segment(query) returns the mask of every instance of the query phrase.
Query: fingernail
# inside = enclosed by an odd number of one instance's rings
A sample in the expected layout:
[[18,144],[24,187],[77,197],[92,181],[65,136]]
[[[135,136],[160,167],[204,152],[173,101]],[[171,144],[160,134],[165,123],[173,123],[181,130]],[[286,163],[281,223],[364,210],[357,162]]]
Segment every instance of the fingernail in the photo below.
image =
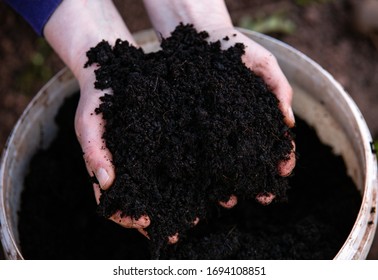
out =
[[229,209],[233,207],[237,204],[237,197],[235,195],[231,195],[228,201],[226,202],[219,201],[219,204],[223,207],[227,209]]
[[268,205],[272,202],[275,197],[275,195],[271,193],[261,193],[256,196],[256,200],[261,204],[264,205]]
[[104,168],[99,168],[96,173],[96,177],[98,181],[101,188],[101,189],[105,189],[104,188],[106,184],[109,179],[109,175],[108,174]]
[[178,242],[179,238],[179,234],[177,233],[173,235],[168,237],[168,244],[174,244]]

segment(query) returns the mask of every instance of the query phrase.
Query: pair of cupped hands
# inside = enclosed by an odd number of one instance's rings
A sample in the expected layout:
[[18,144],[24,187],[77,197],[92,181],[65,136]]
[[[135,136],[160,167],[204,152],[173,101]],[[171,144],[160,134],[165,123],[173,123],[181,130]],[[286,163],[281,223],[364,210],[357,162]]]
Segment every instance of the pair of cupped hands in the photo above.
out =
[[[100,101],[99,97],[105,93],[94,88],[96,66],[84,68],[86,60],[86,52],[100,41],[105,40],[112,44],[119,38],[128,41],[135,46],[137,45],[111,0],[99,1],[65,0],[60,5],[46,24],[44,34],[47,40],[57,53],[72,71],[79,82],[80,88],[80,99],[75,118],[75,128],[77,136],[83,151],[85,163],[89,174],[97,178],[98,184],[93,185],[95,197],[99,204],[101,189],[106,190],[111,187],[115,179],[115,172],[110,151],[106,147],[102,137],[104,132],[104,121],[101,116],[94,113],[95,109],[99,107]],[[143,0],[155,30],[163,37],[168,37],[174,29],[180,22],[193,24],[198,31],[207,31],[209,35],[208,41],[221,41],[222,48],[226,49],[236,43],[243,43],[245,47],[245,53],[242,58],[245,65],[262,78],[279,100],[279,107],[283,114],[285,123],[290,127],[294,126],[295,121],[291,106],[292,98],[292,89],[280,68],[275,57],[267,50],[234,28],[224,2],[220,0],[197,1],[185,0]],[[134,228],[147,237],[145,229],[150,223],[150,218],[145,215],[136,220],[129,216],[123,216],[119,210],[109,218],[113,221],[126,228]],[[280,176],[286,176],[290,175],[295,165],[295,145],[293,141],[293,149],[288,160],[280,162],[277,167]],[[256,200],[263,205],[271,203],[276,195],[272,193],[261,193],[256,196]],[[232,194],[227,202],[218,202],[222,207],[231,208],[237,204],[237,197]],[[169,237],[168,243],[176,243],[179,238],[178,234]],[[195,219],[193,226],[198,223],[200,219]],[[229,41],[221,40],[228,35]]]

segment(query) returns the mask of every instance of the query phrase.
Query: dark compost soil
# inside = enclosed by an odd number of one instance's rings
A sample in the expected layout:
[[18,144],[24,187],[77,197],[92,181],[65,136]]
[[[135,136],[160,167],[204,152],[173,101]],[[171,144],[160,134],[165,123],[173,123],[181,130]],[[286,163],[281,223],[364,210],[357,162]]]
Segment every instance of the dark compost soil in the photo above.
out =
[[258,194],[275,193],[278,199],[285,199],[289,180],[278,175],[278,163],[288,159],[292,146],[292,136],[278,107],[278,100],[265,84],[244,65],[241,59],[245,47],[240,43],[226,50],[221,50],[221,42],[207,43],[207,32],[197,32],[192,26],[180,24],[169,38],[163,39],[160,51],[146,54],[125,41],[118,40],[113,48],[105,41],[88,51],[88,65],[97,63],[95,87],[102,90],[111,89],[112,93],[101,98],[102,102],[96,112],[101,114],[106,122],[104,138],[113,158],[116,174],[115,182],[109,190],[102,192],[98,212],[108,218],[118,210],[124,215],[138,218],[145,213],[151,218],[151,225],[145,229],[157,250],[168,241],[168,237],[178,232],[180,237],[193,226],[194,219],[208,219],[213,205],[226,200],[232,195],[253,200]]
[[[345,166],[341,157],[333,155],[330,147],[321,144],[314,131],[297,117],[297,125],[295,129],[297,150],[300,155],[294,176],[288,179],[291,187],[288,193],[288,201],[263,207],[253,200],[242,200],[231,210],[218,209],[211,219],[203,220],[175,245],[169,247],[160,254],[163,259],[330,259],[334,257],[346,239],[355,221],[361,202],[361,197],[352,181],[346,174]],[[76,139],[73,122],[78,96],[67,100],[56,118],[60,129],[57,137],[48,149],[39,151],[31,161],[29,173],[26,177],[19,217],[19,235],[23,256],[27,259],[150,259],[149,241],[135,230],[125,229],[97,215],[93,191],[80,153],[81,149]]]

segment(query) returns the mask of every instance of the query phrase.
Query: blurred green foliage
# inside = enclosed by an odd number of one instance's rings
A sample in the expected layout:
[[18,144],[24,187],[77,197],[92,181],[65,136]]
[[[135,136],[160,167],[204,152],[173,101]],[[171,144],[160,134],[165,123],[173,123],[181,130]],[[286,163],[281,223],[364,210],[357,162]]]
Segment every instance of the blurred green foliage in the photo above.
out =
[[34,94],[36,90],[48,81],[52,76],[53,72],[50,66],[46,64],[46,60],[50,55],[53,51],[44,38],[37,38],[35,44],[36,42],[36,50],[30,55],[29,60],[24,70],[19,74],[17,81],[17,86],[19,90],[27,95]]
[[269,34],[275,33],[284,34],[290,34],[295,33],[296,27],[293,21],[288,17],[287,13],[279,11],[270,15],[263,15],[252,18],[251,16],[242,17],[238,23],[240,27],[249,29],[260,33]]

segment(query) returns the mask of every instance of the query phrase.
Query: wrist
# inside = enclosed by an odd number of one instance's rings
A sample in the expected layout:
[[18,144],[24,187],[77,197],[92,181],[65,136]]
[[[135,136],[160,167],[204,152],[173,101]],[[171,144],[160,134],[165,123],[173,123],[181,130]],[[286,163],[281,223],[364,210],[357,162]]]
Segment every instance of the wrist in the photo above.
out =
[[188,24],[193,24],[198,31],[205,31],[212,32],[213,30],[224,29],[229,29],[233,27],[232,22],[225,4],[223,0],[191,1],[193,0],[144,0],[144,3],[148,12],[152,23],[156,31],[164,37],[168,37],[179,23]]
[[44,32],[46,39],[55,51],[70,69],[79,81],[86,80],[91,76],[89,72],[93,72],[93,68],[83,68],[87,60],[86,53],[91,47],[95,46],[101,41],[106,39],[112,46],[117,39],[127,40],[133,44],[135,44],[131,35],[111,0],[94,1],[74,0],[65,0],[59,6],[45,25]]

